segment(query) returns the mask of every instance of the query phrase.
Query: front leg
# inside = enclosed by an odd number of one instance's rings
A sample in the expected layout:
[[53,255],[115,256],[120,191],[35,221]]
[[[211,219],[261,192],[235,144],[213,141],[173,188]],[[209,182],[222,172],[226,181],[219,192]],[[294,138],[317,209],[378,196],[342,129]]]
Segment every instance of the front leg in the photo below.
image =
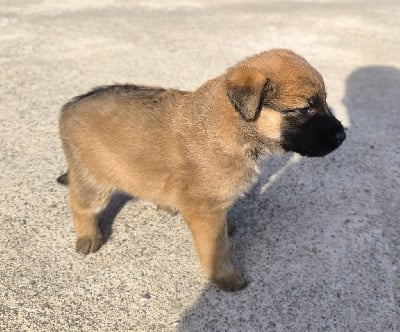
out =
[[247,284],[239,270],[232,265],[229,256],[229,247],[226,216],[226,211],[212,206],[206,206],[200,203],[191,206],[182,211],[183,216],[191,231],[201,264],[211,281],[215,283],[217,287],[225,291],[237,291],[243,289]]

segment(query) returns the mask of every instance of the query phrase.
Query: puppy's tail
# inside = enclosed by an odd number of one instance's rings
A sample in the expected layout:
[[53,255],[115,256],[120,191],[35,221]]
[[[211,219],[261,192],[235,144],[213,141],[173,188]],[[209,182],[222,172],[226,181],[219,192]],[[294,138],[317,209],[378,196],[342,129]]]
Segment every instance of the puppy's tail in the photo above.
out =
[[68,172],[65,173],[59,176],[56,180],[59,184],[66,185],[66,187],[69,183],[68,174]]

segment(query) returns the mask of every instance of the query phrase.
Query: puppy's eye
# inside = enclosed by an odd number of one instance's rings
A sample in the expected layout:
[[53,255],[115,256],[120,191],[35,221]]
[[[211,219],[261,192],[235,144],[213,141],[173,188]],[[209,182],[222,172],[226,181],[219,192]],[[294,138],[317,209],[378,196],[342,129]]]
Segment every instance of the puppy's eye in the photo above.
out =
[[310,115],[314,113],[314,109],[311,107],[303,107],[305,108],[295,109],[294,112],[300,115],[305,116]]

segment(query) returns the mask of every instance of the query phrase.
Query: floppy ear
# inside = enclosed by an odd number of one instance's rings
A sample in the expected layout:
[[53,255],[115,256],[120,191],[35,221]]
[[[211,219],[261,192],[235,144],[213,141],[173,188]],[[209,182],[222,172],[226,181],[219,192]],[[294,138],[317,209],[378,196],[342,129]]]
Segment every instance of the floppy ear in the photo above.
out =
[[227,86],[227,94],[230,101],[235,108],[235,110],[239,112],[245,121],[254,121],[257,117],[262,107],[262,104],[269,80],[266,79],[264,75],[252,68],[246,67],[237,67],[232,69],[227,75],[226,88]]

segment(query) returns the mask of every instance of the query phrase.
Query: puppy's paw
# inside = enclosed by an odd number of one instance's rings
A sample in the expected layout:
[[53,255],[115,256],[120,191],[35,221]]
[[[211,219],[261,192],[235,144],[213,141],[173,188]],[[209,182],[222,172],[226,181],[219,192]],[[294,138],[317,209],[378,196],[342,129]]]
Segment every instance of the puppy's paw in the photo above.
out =
[[228,274],[227,274],[222,277],[214,278],[212,280],[219,289],[229,292],[235,292],[244,289],[248,284],[248,283],[243,277],[239,270],[236,269]]
[[103,241],[102,242],[102,237],[98,236],[94,236],[96,237],[81,237],[77,239],[75,248],[77,252],[86,255],[90,253],[96,252],[101,246]]

